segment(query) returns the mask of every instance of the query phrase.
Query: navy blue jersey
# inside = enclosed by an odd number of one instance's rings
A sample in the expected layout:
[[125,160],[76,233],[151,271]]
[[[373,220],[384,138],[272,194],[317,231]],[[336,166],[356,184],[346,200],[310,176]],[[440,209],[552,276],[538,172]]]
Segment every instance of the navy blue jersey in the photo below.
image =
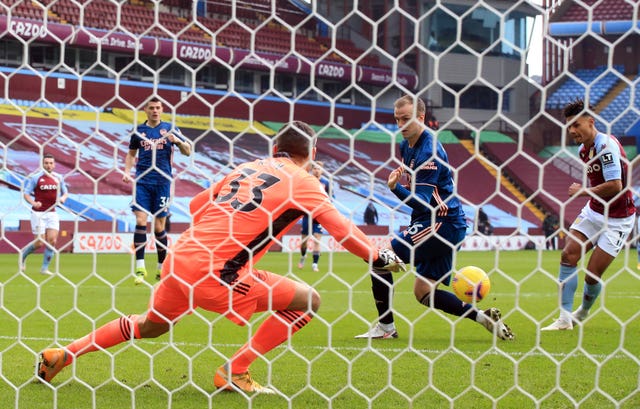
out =
[[[400,144],[400,151],[405,172],[406,184],[398,183],[392,192],[412,208],[411,223],[424,222],[431,225],[432,219],[432,213],[436,213],[435,220],[441,222],[447,222],[466,226],[465,216],[460,201],[455,194],[453,175],[448,162],[448,156],[442,145],[429,131],[425,129],[412,149],[405,139]],[[415,177],[415,191],[411,193],[412,177]],[[406,170],[407,168],[414,172]]]
[[333,194],[331,186],[331,182],[327,179],[323,177],[322,177],[319,179],[325,190],[325,191],[329,197],[329,198],[333,198]]
[[170,132],[180,139],[184,141],[184,137],[180,133],[179,128],[172,128],[171,124],[166,122],[162,122],[154,128],[150,127],[145,120],[145,123],[138,125],[137,129],[131,136],[129,146],[129,150],[138,150],[138,160],[136,166],[136,177],[137,183],[147,184],[170,183],[172,175],[172,163],[173,145],[165,135]]

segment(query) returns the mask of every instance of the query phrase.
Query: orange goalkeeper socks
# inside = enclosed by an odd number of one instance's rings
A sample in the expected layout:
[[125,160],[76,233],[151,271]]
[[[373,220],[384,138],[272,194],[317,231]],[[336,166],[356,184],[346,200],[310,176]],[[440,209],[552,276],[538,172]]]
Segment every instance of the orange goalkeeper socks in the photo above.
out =
[[265,354],[284,342],[291,336],[310,322],[312,316],[301,311],[293,311],[286,310],[282,311],[276,311],[275,315],[268,318],[262,323],[250,341],[238,350],[233,356],[230,361],[230,372],[233,374],[239,374],[247,372],[249,367],[258,356]]
[[132,338],[139,339],[140,335],[138,324],[138,315],[130,315],[125,317],[121,317],[110,322],[100,327],[94,331],[83,337],[74,341],[65,348],[71,354],[67,354],[67,361],[65,365],[71,363],[72,359],[81,355],[101,349],[105,349],[129,340]]

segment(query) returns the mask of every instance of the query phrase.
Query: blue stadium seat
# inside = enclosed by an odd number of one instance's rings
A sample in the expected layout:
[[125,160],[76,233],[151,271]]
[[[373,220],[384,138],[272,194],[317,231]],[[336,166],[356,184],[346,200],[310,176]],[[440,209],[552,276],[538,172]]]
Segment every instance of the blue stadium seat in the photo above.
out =
[[589,101],[592,106],[597,105],[618,82],[619,78],[615,75],[613,71],[617,71],[624,74],[624,67],[619,65],[614,65],[607,73],[608,67],[602,66],[595,69],[581,69],[573,73],[581,82],[576,81],[572,78],[568,78],[549,98],[547,104],[547,109],[558,109],[577,97],[583,97],[587,91],[582,83],[590,85],[589,92]]

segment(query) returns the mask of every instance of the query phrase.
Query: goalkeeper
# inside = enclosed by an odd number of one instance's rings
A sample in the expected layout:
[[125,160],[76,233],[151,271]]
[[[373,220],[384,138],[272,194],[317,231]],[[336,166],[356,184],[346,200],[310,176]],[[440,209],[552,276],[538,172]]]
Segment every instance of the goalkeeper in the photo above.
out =
[[253,268],[275,240],[280,238],[305,213],[319,221],[330,234],[348,250],[377,268],[395,270],[405,267],[391,250],[378,250],[363,233],[335,208],[317,178],[309,174],[307,169],[316,152],[314,132],[306,123],[296,121],[280,130],[275,140],[273,157],[242,164],[215,185],[197,195],[191,202],[192,225],[173,246],[163,266],[161,283],[154,289],[147,314],[120,317],[62,348],[46,349],[41,353],[37,371],[42,380],[48,382],[62,369],[83,354],[111,347],[135,338],[154,338],[166,333],[185,315],[193,312],[196,307],[219,313],[238,325],[246,325],[253,313],[270,310],[276,312],[263,322],[248,342],[216,371],[213,384],[218,388],[251,393],[274,393],[273,389],[259,385],[250,375],[249,367],[254,361],[284,342],[309,322],[320,305],[320,295],[308,285],[273,273]]
[[[414,97],[404,96],[395,101],[394,116],[404,139],[400,145],[402,166],[391,172],[387,183],[392,192],[401,200],[412,208],[411,225],[391,242],[392,248],[404,262],[413,261],[416,269],[416,278],[414,286],[414,295],[419,303],[456,316],[462,316],[475,321],[502,339],[513,339],[512,331],[501,320],[500,310],[491,307],[485,311],[477,310],[473,305],[462,302],[451,292],[438,289],[440,283],[448,285],[451,277],[453,253],[465,237],[466,223],[461,203],[454,193],[453,176],[444,147],[437,141],[424,124],[426,109],[424,102],[419,97],[414,105]],[[371,274],[373,296],[379,317],[379,322],[367,332],[355,338],[389,339],[398,337],[394,322],[391,304],[393,288],[393,276],[387,271],[377,271]],[[400,183],[404,174],[407,178],[405,186]]]

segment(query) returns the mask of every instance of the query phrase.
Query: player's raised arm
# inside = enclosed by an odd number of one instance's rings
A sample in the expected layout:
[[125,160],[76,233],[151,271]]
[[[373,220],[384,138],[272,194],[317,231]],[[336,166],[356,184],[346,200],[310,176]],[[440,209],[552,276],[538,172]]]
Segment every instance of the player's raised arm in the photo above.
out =
[[360,257],[368,262],[371,261],[374,269],[382,269],[390,271],[406,271],[406,267],[404,264],[393,251],[387,249],[383,250],[379,250],[360,229],[331,205],[329,203],[330,208],[316,217],[320,224],[346,249],[353,254]]
[[167,133],[167,137],[172,144],[176,145],[182,154],[186,156],[191,156],[192,149],[190,141],[180,133],[180,131],[176,129],[177,135],[172,132]]

